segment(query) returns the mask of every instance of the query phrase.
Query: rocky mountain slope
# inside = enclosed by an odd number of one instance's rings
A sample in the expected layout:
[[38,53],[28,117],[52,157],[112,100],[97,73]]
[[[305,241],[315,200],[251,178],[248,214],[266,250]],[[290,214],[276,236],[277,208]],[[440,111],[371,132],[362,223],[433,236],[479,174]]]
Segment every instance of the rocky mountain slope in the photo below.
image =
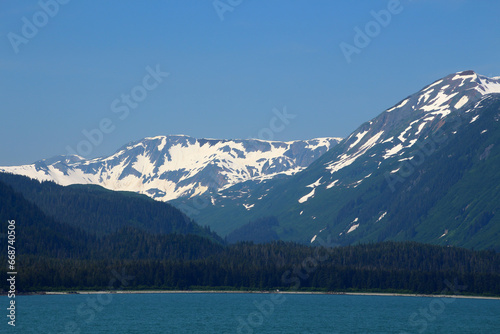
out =
[[[500,216],[497,212],[500,201],[500,176],[498,172],[500,164],[500,102],[500,78],[486,78],[470,70],[449,75],[425,87],[421,91],[409,96],[370,121],[363,124],[338,145],[329,151],[303,171],[284,181],[272,180],[251,192],[242,192],[237,201],[229,193],[235,189],[224,191],[208,205],[195,212],[197,221],[212,226],[222,234],[229,233],[228,223],[235,229],[241,227],[242,221],[247,223],[275,215],[280,224],[272,229],[282,239],[314,244],[321,237],[331,237],[339,244],[349,244],[361,241],[408,240],[485,248],[500,247]],[[192,206],[196,202],[184,201],[180,205]],[[209,201],[197,198],[197,203]]]

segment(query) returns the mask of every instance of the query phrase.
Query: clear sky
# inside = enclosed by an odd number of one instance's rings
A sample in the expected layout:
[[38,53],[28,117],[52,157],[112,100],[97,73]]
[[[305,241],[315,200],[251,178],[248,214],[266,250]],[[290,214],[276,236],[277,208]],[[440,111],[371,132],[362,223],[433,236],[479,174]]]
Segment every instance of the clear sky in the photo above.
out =
[[200,138],[253,138],[291,140],[330,136],[346,136],[360,125],[426,85],[450,73],[470,69],[487,76],[500,76],[500,2],[496,0],[400,0],[297,0],[182,0],[146,1],[116,0],[102,1],[24,0],[0,2],[0,165],[28,164],[40,159],[68,153],[70,149],[88,158],[111,154],[128,142],[151,136],[174,134],[184,134]]

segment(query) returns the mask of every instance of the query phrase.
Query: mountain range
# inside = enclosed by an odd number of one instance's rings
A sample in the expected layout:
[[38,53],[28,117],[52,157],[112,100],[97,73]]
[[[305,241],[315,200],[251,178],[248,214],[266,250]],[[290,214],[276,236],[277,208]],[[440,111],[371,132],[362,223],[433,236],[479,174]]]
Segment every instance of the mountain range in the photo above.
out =
[[88,160],[76,155],[68,156],[58,156],[48,159],[41,160],[29,165],[9,167],[0,167],[0,171],[27,176],[42,181],[53,181],[61,185],[82,184],[92,184],[99,185],[111,190],[131,191],[147,195],[159,201],[167,201],[181,197],[188,198],[229,188],[244,181],[259,182],[263,180],[292,175],[304,169],[328,150],[340,142],[341,138],[323,138],[301,141],[281,142],[252,139],[244,140],[230,140],[198,139],[183,135],[171,135],[146,138],[126,145],[110,156]]
[[467,247],[500,249],[500,216],[497,211],[500,200],[500,128],[500,77],[488,78],[469,70],[452,74],[436,81],[400,101],[373,119],[363,124],[346,138],[319,138],[306,141],[270,142],[255,139],[243,140],[196,139],[188,136],[164,136],[148,138],[125,145],[111,156],[87,160],[77,156],[61,156],[22,166],[0,167],[0,171],[28,176],[41,181],[50,180],[62,185],[79,184],[96,184],[112,190],[125,190],[145,194],[159,201],[168,201],[202,225],[207,225],[223,236],[239,231],[237,240],[267,240],[262,231],[271,239],[289,240],[310,244],[328,238],[339,245],[390,240],[406,240]]

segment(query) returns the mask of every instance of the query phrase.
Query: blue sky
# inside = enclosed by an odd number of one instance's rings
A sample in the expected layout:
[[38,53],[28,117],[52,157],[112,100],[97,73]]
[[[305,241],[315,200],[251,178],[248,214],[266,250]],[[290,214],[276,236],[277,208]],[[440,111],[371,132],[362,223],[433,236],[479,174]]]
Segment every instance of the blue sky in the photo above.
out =
[[[453,72],[470,69],[487,76],[500,76],[500,2],[492,0],[475,1],[459,0],[367,0],[300,0],[261,0],[93,1],[61,0],[56,9],[55,0],[0,2],[0,96],[2,115],[0,126],[0,165],[25,164],[72,151],[91,157],[111,154],[126,143],[150,136],[174,134],[185,134],[200,138],[255,138],[291,140],[330,136],[346,136],[360,125],[433,81]],[[356,47],[357,51],[346,57],[340,45]],[[356,28],[368,35],[369,43],[359,37],[356,44]],[[283,114],[285,109],[289,117],[276,123],[277,112]],[[381,15],[377,22],[373,13]]]

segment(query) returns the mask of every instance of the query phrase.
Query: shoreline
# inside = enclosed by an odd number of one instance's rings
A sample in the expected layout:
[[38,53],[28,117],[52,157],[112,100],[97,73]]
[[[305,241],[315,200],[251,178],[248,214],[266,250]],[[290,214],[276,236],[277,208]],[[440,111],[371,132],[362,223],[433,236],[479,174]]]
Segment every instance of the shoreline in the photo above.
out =
[[410,297],[441,298],[481,299],[490,300],[500,300],[500,297],[465,295],[448,295],[416,294],[394,293],[372,292],[331,292],[309,291],[249,291],[227,290],[121,290],[119,291],[77,291],[63,292],[53,291],[39,292],[24,294],[16,294],[20,296],[49,295],[73,295],[77,294],[81,295],[102,294],[270,294],[274,293],[285,294],[316,295],[338,295],[361,296],[375,296]]

